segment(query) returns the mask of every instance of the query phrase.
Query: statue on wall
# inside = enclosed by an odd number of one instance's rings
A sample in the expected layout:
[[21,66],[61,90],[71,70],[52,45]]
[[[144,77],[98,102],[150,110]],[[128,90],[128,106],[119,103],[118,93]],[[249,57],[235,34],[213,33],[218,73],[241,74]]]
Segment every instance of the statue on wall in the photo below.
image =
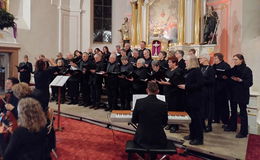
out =
[[218,15],[216,11],[215,11],[213,6],[208,6],[206,15],[204,17],[204,26],[205,24],[204,28],[203,41],[204,44],[215,44],[217,43],[216,34],[219,22],[218,17]]
[[2,9],[7,10],[8,6],[7,7],[8,3],[7,1],[9,0],[0,0],[0,9]]
[[126,43],[130,43],[130,29],[128,19],[127,17],[124,18],[124,22],[121,26],[121,29],[119,30],[121,33],[122,38],[123,42],[123,47],[125,44]]

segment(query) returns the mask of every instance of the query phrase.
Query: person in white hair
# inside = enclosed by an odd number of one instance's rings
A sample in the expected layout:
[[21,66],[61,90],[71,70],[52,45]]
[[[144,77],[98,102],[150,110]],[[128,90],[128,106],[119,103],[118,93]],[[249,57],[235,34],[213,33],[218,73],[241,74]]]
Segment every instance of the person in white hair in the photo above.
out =
[[[200,55],[199,59],[201,71],[203,76],[203,80],[204,84],[202,90],[202,120],[203,128],[205,132],[211,132],[212,130],[212,121],[214,113],[214,97],[215,99],[214,93],[215,77],[214,70],[212,66],[210,66],[210,55],[208,54],[202,54],[204,55]],[[206,118],[208,121],[207,126],[206,123]]]

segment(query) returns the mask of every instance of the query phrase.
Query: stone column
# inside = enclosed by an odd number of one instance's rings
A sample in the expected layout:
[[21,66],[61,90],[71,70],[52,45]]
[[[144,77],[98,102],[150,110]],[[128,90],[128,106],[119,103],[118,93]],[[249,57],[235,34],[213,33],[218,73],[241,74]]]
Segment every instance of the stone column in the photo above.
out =
[[131,2],[132,11],[131,24],[131,45],[134,46],[137,44],[137,3],[135,2]]
[[195,11],[194,18],[195,22],[194,39],[194,43],[196,44],[200,44],[201,24],[201,0],[195,0]]
[[194,0],[186,0],[185,3],[185,18],[186,16],[185,23],[185,42],[190,44],[194,42]]
[[185,26],[184,28],[185,20],[185,0],[179,0],[178,9],[179,10],[178,13],[179,11],[178,16],[178,44],[180,45],[184,44]]
[[138,7],[137,11],[138,9],[137,22],[137,42],[139,45],[139,42],[143,40],[143,32],[142,27],[143,29],[142,20],[143,22],[142,15],[142,9],[144,1],[145,0],[138,0],[137,3]]

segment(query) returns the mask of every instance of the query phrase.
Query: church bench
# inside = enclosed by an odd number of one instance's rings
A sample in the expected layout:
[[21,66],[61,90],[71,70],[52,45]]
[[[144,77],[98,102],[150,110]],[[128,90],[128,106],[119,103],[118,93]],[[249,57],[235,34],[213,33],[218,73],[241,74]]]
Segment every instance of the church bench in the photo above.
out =
[[143,153],[152,154],[160,154],[164,156],[159,160],[162,160],[168,156],[166,155],[172,155],[177,153],[176,148],[173,142],[168,140],[168,142],[166,148],[144,148],[134,143],[134,141],[130,140],[126,142],[126,148],[125,150],[128,154],[128,160],[131,160],[132,156],[132,154],[137,153],[145,154]]

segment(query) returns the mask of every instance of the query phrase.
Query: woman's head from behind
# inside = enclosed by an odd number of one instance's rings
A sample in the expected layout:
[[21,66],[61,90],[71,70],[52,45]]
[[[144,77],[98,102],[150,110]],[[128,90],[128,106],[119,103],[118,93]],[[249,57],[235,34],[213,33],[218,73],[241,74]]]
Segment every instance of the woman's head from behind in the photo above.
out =
[[16,98],[17,97],[19,99],[24,98],[30,95],[31,95],[32,91],[32,90],[28,84],[27,83],[21,82],[22,83],[15,84],[12,88],[12,90]]
[[36,100],[32,98],[24,98],[19,101],[18,108],[18,126],[23,127],[27,129],[31,132],[38,132],[45,127],[47,122],[46,117],[41,107],[40,103]]
[[47,69],[46,61],[45,61],[41,59],[40,59],[36,61],[35,68],[36,71],[43,71]]
[[185,61],[186,65],[186,69],[188,70],[194,68],[199,68],[199,64],[198,59],[195,55],[188,55],[187,57],[186,55]]

